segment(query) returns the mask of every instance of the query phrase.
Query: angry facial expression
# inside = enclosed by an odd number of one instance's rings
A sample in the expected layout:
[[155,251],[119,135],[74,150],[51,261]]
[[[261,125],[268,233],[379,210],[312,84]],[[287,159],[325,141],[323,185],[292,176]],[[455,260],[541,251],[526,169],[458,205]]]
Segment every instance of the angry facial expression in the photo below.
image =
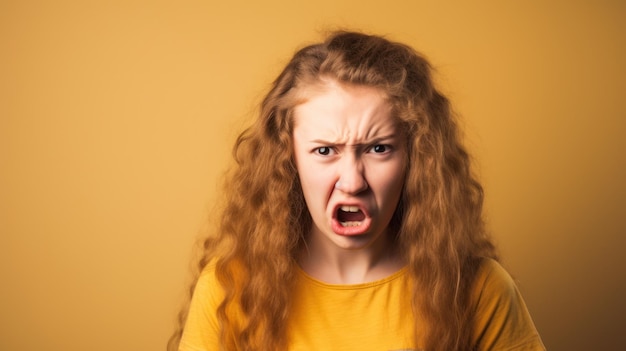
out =
[[305,90],[306,101],[296,106],[294,112],[293,142],[296,165],[306,203],[313,220],[313,225],[310,239],[324,242],[329,247],[354,250],[363,249],[383,240],[387,233],[388,226],[398,204],[403,187],[406,166],[405,134],[400,130],[391,106],[383,92],[375,88],[363,86],[343,85],[333,81],[325,81],[321,88]]

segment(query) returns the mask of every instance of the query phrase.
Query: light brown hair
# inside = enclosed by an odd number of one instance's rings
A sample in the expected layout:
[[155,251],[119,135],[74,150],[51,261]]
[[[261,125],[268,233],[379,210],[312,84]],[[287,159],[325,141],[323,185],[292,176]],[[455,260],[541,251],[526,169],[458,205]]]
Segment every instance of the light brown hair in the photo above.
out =
[[[351,32],[334,32],[322,43],[308,46],[298,51],[275,81],[263,102],[257,121],[238,137],[234,151],[236,166],[228,176],[224,191],[227,195],[218,229],[204,241],[204,252],[197,268],[201,270],[211,261],[216,261],[216,275],[225,293],[225,299],[216,312],[221,326],[221,339],[224,350],[279,350],[288,348],[287,330],[296,264],[296,255],[311,227],[311,217],[306,207],[294,163],[292,145],[293,112],[299,89],[329,78],[344,84],[371,86],[385,92],[407,136],[408,167],[402,196],[390,225],[407,266],[412,282],[413,310],[424,344],[415,346],[431,351],[470,350],[472,326],[469,293],[482,257],[496,258],[495,250],[485,231],[482,215],[483,189],[471,173],[469,156],[461,143],[457,125],[448,100],[434,86],[431,67],[425,58],[406,45],[390,41],[382,37]],[[183,308],[179,328],[170,341],[169,349],[176,349],[187,313]],[[229,314],[234,309],[240,310],[245,317],[242,323]]]

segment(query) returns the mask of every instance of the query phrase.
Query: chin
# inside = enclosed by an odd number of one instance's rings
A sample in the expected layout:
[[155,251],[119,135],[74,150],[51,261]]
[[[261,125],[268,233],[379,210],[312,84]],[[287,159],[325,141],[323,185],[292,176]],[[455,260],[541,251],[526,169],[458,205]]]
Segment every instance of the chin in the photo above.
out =
[[343,249],[348,250],[357,250],[366,248],[370,246],[377,241],[378,237],[373,237],[372,235],[365,233],[367,234],[351,235],[343,235],[333,234],[334,236],[331,240],[335,245]]

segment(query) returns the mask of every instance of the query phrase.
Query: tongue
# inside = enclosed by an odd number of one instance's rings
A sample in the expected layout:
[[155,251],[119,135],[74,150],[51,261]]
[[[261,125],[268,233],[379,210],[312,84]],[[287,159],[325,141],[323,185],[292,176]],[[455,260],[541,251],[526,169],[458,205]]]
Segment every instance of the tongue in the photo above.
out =
[[354,212],[345,212],[340,209],[337,214],[337,218],[339,222],[346,222],[361,221],[365,219],[365,216],[362,211]]

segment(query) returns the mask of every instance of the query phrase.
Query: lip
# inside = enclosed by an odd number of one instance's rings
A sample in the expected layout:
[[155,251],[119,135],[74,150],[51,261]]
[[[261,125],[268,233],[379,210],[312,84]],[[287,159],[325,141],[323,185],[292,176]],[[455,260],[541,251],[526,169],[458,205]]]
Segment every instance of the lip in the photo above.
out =
[[[360,235],[364,234],[368,232],[371,226],[372,220],[366,208],[362,204],[345,202],[346,203],[339,203],[334,206],[332,214],[331,223],[331,227],[334,233],[338,235],[347,236],[353,236]],[[346,227],[342,226],[336,217],[337,212],[341,206],[354,206],[358,207],[360,211],[362,211],[365,216],[365,218],[359,226]]]

